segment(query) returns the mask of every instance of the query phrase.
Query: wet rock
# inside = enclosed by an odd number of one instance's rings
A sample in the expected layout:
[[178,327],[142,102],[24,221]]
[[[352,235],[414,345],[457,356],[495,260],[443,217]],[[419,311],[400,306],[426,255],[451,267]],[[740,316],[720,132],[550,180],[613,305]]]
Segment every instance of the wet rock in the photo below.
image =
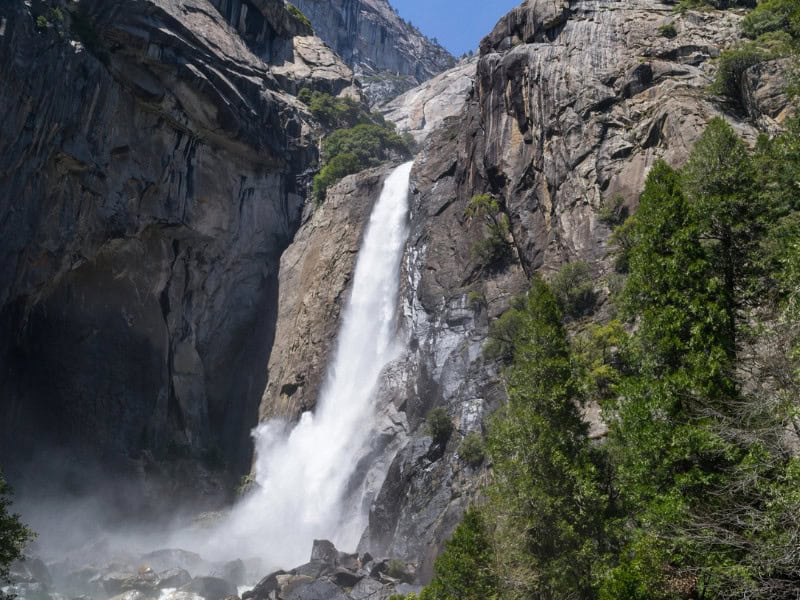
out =
[[267,600],[280,590],[283,584],[279,578],[285,577],[289,574],[281,569],[262,578],[252,590],[243,593],[242,600]]
[[347,588],[351,588],[365,577],[347,569],[341,568],[337,568],[330,576],[331,581],[340,587]]
[[300,581],[296,580],[289,584],[281,593],[283,600],[347,600],[345,593],[332,582],[326,579],[321,579],[312,581]]
[[236,586],[232,583],[218,577],[208,576],[194,577],[191,582],[183,587],[182,590],[191,592],[199,595],[208,600],[222,600],[228,596],[237,596],[237,591]]
[[162,572],[158,574],[158,588],[179,588],[191,582],[192,578],[189,572],[184,569],[174,568]]
[[135,573],[113,572],[103,576],[101,580],[103,588],[108,596],[116,596],[126,591],[135,590],[145,591],[150,590],[154,587],[151,582],[145,580],[141,580]]
[[321,562],[333,566],[337,565],[338,551],[332,542],[325,540],[314,540],[313,542],[311,556],[311,561]]
[[313,560],[310,562],[295,568],[291,571],[295,574],[309,577],[315,579],[320,577],[321,575],[330,573],[334,569],[334,564],[321,560]]
[[361,565],[358,553],[353,553],[337,552],[336,565],[339,567],[353,571],[357,570]]
[[38,582],[46,586],[52,585],[52,577],[49,570],[43,561],[39,558],[31,557],[21,561],[15,561],[9,568],[9,575],[12,581],[23,583],[27,583]]
[[385,589],[385,585],[373,578],[369,577],[365,577],[356,584],[350,592],[350,595],[353,600],[364,600],[377,598],[381,592]]
[[[111,597],[109,600],[147,600],[147,595],[142,592],[138,590],[130,590]],[[185,600],[181,599],[175,598],[172,600]]]
[[237,558],[236,560],[230,561],[212,569],[213,575],[230,582],[237,586],[245,583],[247,578],[247,570],[244,562]]
[[199,554],[181,549],[161,549],[141,555],[141,561],[157,571],[172,569],[182,569],[190,572],[197,572],[211,568],[210,566]]

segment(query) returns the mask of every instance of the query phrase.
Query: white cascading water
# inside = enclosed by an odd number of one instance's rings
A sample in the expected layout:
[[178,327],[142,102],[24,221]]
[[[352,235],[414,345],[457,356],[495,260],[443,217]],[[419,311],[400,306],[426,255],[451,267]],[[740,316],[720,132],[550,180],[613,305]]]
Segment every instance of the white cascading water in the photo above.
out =
[[239,504],[209,542],[208,553],[235,556],[256,555],[273,567],[290,567],[307,562],[314,539],[331,539],[340,549],[353,551],[367,523],[362,506],[343,506],[343,495],[360,459],[365,453],[375,420],[375,410],[372,397],[382,368],[398,354],[395,317],[399,291],[399,268],[407,233],[407,200],[411,162],[396,168],[386,180],[381,195],[373,209],[357,260],[351,296],[345,308],[334,356],[314,414],[304,412],[299,423],[287,434],[284,422],[270,422],[260,425],[254,432],[256,451],[256,480],[260,488]]

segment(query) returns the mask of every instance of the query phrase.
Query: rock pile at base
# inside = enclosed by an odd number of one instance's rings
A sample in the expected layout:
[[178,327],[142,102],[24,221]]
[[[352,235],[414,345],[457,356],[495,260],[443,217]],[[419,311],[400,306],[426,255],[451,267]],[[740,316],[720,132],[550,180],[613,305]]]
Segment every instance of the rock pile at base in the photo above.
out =
[[398,560],[376,559],[369,554],[346,553],[338,551],[329,540],[314,540],[310,562],[289,571],[280,570],[266,576],[250,591],[244,593],[241,600],[385,600],[395,593],[405,594],[418,588],[409,584],[415,580],[415,566]]
[[262,600],[385,600],[395,593],[404,594],[415,590],[416,566],[397,560],[375,559],[368,553],[361,554],[340,552],[329,540],[314,540],[309,562],[290,570],[278,570],[259,579],[260,560],[235,560],[223,563],[208,562],[195,553],[177,549],[165,549],[141,555],[124,557],[108,555],[109,563],[99,567],[92,559],[83,564],[68,560],[47,564],[35,557],[12,565],[12,584],[1,589],[21,600],[241,600]]

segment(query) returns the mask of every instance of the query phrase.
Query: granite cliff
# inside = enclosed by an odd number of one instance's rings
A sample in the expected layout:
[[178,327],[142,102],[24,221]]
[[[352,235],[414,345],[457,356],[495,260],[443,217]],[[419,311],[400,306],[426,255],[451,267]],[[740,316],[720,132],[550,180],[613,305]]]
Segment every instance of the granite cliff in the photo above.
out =
[[[400,409],[398,453],[381,458],[390,465],[373,503],[360,549],[419,562],[423,579],[429,575],[432,560],[477,491],[484,472],[459,457],[459,444],[469,432],[483,432],[488,415],[504,400],[496,365],[481,357],[490,321],[507,309],[510,298],[525,289],[529,277],[537,272],[546,274],[573,260],[587,260],[602,288],[611,269],[608,243],[611,227],[599,216],[613,200],[621,210],[634,210],[648,169],[659,157],[679,166],[710,118],[723,114],[744,138],[754,142],[759,129],[777,127],[786,115],[786,97],[781,78],[766,74],[782,72],[780,64],[769,63],[750,72],[744,83],[745,112],[735,113],[706,91],[716,69],[715,57],[738,38],[738,11],[674,12],[671,4],[648,0],[625,3],[609,2],[530,0],[504,17],[483,41],[472,84],[469,64],[436,79],[457,81],[447,92],[436,90],[435,79],[388,104],[384,114],[426,142],[412,171],[411,230],[404,265],[402,300],[402,331],[408,350],[386,372],[381,405]],[[467,202],[477,193],[488,193],[499,199],[510,220],[514,251],[502,266],[487,267],[474,255],[473,246],[484,235],[480,222],[465,217]],[[318,381],[317,369],[304,364],[290,379],[269,384],[290,394],[265,396],[266,403],[288,414],[309,408],[304,382]],[[432,407],[444,407],[456,426],[446,445],[434,443],[423,420]],[[336,297],[347,292],[347,277],[337,276],[337,289],[325,293]],[[659,34],[660,28],[669,22],[678,31],[674,39]],[[440,93],[452,93],[455,100],[435,110]],[[589,412],[599,436],[603,425]],[[455,104],[464,107],[455,115],[446,113]],[[425,121],[437,120],[438,126],[425,130]],[[297,356],[307,352],[300,340]],[[282,371],[274,361],[270,372]],[[298,325],[319,330],[321,325]]]
[[[0,137],[0,365],[0,448],[6,470],[62,447],[67,458],[78,448],[135,476],[157,472],[159,463],[186,459],[188,465],[227,466],[230,473],[247,471],[251,453],[248,432],[256,421],[277,314],[277,275],[280,256],[299,224],[309,171],[317,161],[318,132],[294,93],[303,87],[357,95],[351,71],[277,0],[255,2],[144,0],[117,2],[83,0],[79,2],[9,2],[0,7],[0,110],[3,115]],[[188,472],[175,487],[201,485]]]
[[[251,464],[249,430],[260,418],[295,418],[315,405],[339,323],[361,237],[388,166],[346,177],[315,210],[306,201],[307,182],[316,165],[319,132],[295,94],[302,88],[359,96],[352,71],[279,0],[83,0],[76,2],[5,3],[0,9],[0,240],[0,460],[23,465],[41,450],[68,449],[66,455],[101,456],[140,479],[179,463],[183,471],[173,489],[189,486],[193,498],[221,489],[201,474],[210,466],[227,464],[227,473],[244,473]],[[479,58],[433,78],[451,59],[406,28],[383,1],[297,2],[318,33],[358,72],[367,94],[381,99],[387,70],[422,85],[381,108],[384,114],[423,144],[412,173],[410,232],[402,268],[400,332],[405,351],[383,371],[375,443],[358,465],[368,485],[369,523],[358,551],[415,562],[420,579],[429,578],[431,563],[486,476],[487,465],[468,463],[458,449],[468,433],[483,433],[488,417],[504,400],[498,365],[482,357],[490,322],[504,312],[531,277],[578,259],[589,262],[600,288],[601,312],[610,265],[605,207],[634,211],[647,171],[658,158],[680,165],[710,117],[722,115],[750,142],[762,130],[779,127],[787,114],[782,61],[769,61],[746,72],[738,111],[707,93],[720,51],[738,40],[739,11],[674,12],[671,3],[651,1],[529,0],[503,18],[482,42]],[[488,265],[473,250],[485,234],[482,223],[465,215],[471,197],[492,194],[509,218],[511,250],[501,264]],[[424,422],[431,408],[444,408],[455,426],[448,440],[434,440]],[[670,24],[676,36],[660,34]]]
[[355,71],[371,104],[376,106],[425,81],[453,66],[455,60],[442,46],[426,37],[410,23],[403,20],[386,0],[295,0],[294,4],[307,16],[318,36],[327,42]]

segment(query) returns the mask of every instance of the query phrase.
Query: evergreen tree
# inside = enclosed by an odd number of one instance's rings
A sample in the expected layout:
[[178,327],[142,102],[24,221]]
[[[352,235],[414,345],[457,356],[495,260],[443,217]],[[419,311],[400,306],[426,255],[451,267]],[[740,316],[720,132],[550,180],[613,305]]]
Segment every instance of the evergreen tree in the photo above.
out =
[[585,424],[577,406],[578,391],[561,314],[552,291],[542,280],[535,279],[520,316],[512,366],[506,372],[509,404],[495,419],[490,430],[488,447],[494,464],[494,482],[490,489],[487,511],[497,523],[495,537],[503,598],[593,598],[596,578],[593,568],[604,552],[603,518],[607,508],[607,499],[600,490],[598,471],[593,461]]
[[431,583],[420,595],[420,600],[490,600],[497,595],[497,576],[494,569],[494,555],[484,519],[479,509],[471,506],[465,513],[462,520],[450,540],[446,543],[444,552],[437,558],[434,567],[434,577]]

